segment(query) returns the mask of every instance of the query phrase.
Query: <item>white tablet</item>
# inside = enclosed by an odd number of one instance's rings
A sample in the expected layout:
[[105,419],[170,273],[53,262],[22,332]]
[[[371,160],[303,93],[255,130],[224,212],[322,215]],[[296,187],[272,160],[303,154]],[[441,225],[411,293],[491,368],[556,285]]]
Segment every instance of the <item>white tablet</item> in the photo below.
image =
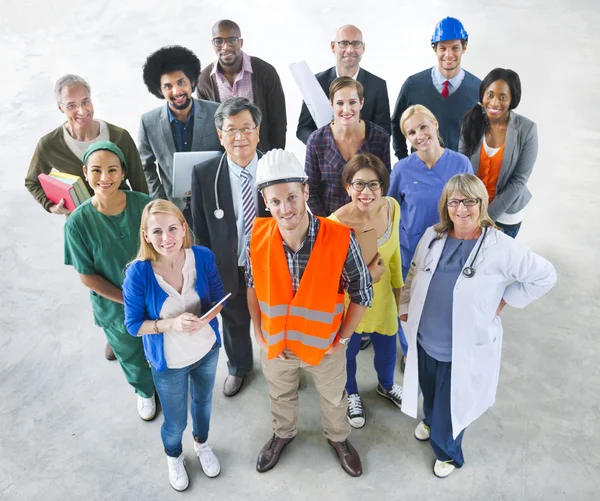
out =
[[201,317],[200,316],[200,320],[204,320],[206,318],[219,306],[227,299],[231,296],[231,293],[229,293],[226,295],[208,311]]
[[175,152],[173,163],[173,190],[172,197],[181,198],[187,196],[186,193],[191,191],[191,187],[192,171],[194,166],[223,154],[219,151],[196,151],[192,152]]

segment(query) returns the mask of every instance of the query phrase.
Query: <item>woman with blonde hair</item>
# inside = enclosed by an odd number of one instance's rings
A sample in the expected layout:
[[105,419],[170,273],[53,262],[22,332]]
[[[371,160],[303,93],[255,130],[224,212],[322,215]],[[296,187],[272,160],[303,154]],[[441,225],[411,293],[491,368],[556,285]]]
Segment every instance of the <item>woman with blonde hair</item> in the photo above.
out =
[[[400,118],[400,129],[415,151],[409,156],[396,163],[391,174],[389,196],[394,197],[400,204],[402,216],[400,224],[400,242],[403,271],[403,279],[405,280],[417,244],[427,228],[439,221],[438,204],[445,183],[456,174],[473,172],[469,159],[464,155],[445,148],[439,133],[438,121],[429,109],[422,105],[417,104],[406,109]],[[401,344],[404,354],[406,354],[406,342],[400,329]]]
[[140,230],[140,247],[136,258],[127,269],[123,290],[125,305],[125,323],[130,334],[141,337],[164,414],[161,436],[168,462],[170,484],[177,491],[185,490],[189,483],[182,451],[182,436],[187,424],[188,383],[191,396],[191,412],[193,427],[194,447],[204,473],[211,478],[221,473],[219,461],[207,442],[212,402],[212,396],[221,341],[216,317],[220,310],[221,305],[204,318],[202,314],[223,298],[224,290],[215,262],[214,254],[203,246],[192,246],[192,236],[181,211],[172,202],[158,199],[148,204],[142,214]]
[[416,426],[415,437],[421,441],[429,440],[436,457],[433,469],[435,475],[442,479],[464,464],[462,440],[465,428],[493,405],[499,378],[503,330],[499,316],[505,305],[522,308],[547,293],[555,284],[556,272],[550,263],[496,228],[488,213],[488,193],[482,181],[472,173],[453,176],[446,184],[439,202],[440,223],[427,229],[417,246],[400,300],[400,315],[408,344],[402,411],[416,419],[420,387],[423,394],[424,420]]

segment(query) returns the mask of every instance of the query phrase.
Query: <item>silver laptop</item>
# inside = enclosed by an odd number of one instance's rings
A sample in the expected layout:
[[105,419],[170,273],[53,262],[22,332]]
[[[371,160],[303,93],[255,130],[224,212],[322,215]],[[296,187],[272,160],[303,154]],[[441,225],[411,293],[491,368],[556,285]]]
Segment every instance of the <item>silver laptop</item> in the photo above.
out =
[[221,156],[223,153],[219,151],[195,151],[193,152],[175,152],[173,164],[173,191],[172,196],[178,198],[187,197],[186,193],[191,192],[191,184],[193,167],[198,164],[202,163],[213,158]]

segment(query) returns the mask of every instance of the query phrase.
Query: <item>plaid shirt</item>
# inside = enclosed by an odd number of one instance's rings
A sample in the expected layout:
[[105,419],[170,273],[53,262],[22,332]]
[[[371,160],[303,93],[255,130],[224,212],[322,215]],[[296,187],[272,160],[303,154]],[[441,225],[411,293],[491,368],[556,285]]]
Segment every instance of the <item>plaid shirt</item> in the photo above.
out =
[[[342,181],[341,175],[344,167],[347,162],[342,156],[336,144],[329,123],[313,132],[308,139],[306,147],[305,172],[308,176],[309,194],[308,204],[313,214],[325,218],[350,201]],[[365,120],[366,134],[365,140],[356,153],[371,153],[379,157],[384,163],[387,169],[391,172],[390,155],[390,136],[382,127]]]
[[249,99],[252,103],[254,100],[252,82],[252,74],[253,72],[250,58],[246,53],[242,51],[242,69],[236,76],[233,87],[219,69],[219,64],[217,61],[214,65],[211,74],[215,74],[219,95],[220,102],[224,102],[232,97],[243,97]]
[[[349,247],[340,279],[339,292],[345,291],[349,294],[351,302],[365,306],[370,306],[373,299],[373,287],[370,273],[362,257],[359,245],[352,230]],[[317,218],[309,214],[309,227],[307,235],[298,250],[294,252],[283,242],[284,249],[292,282],[294,294],[296,293],[313,249],[319,229],[320,223]],[[254,288],[252,265],[250,257],[250,237],[246,247],[246,262],[245,275],[247,287]]]

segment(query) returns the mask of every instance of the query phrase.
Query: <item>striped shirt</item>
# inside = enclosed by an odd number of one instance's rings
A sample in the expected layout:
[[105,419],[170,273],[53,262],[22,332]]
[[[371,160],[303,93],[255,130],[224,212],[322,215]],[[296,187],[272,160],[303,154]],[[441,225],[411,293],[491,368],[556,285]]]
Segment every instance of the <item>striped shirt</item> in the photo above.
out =
[[[313,214],[317,216],[327,217],[341,207],[350,201],[342,181],[342,172],[347,161],[340,152],[336,144],[329,123],[313,132],[308,139],[306,148],[305,171],[308,176],[309,194],[308,204]],[[371,122],[365,120],[365,139],[356,153],[372,153],[381,159],[389,172],[391,172],[390,155],[390,137],[386,130]]]
[[[364,306],[370,306],[373,299],[373,287],[370,273],[362,257],[359,245],[352,230],[348,251],[340,279],[339,292],[346,291],[350,297],[351,302]],[[296,252],[291,249],[283,242],[284,249],[292,282],[294,294],[296,293],[312,252],[320,226],[319,220],[308,213],[309,225],[307,235]],[[250,239],[248,239],[246,250],[246,262],[245,275],[247,287],[254,289],[254,285],[250,255]]]
[[243,97],[249,99],[252,103],[254,100],[252,82],[252,74],[253,72],[250,58],[246,53],[242,51],[242,69],[236,76],[233,87],[220,70],[218,62],[214,64],[211,74],[216,75],[216,79],[220,102],[224,102],[233,97]]

